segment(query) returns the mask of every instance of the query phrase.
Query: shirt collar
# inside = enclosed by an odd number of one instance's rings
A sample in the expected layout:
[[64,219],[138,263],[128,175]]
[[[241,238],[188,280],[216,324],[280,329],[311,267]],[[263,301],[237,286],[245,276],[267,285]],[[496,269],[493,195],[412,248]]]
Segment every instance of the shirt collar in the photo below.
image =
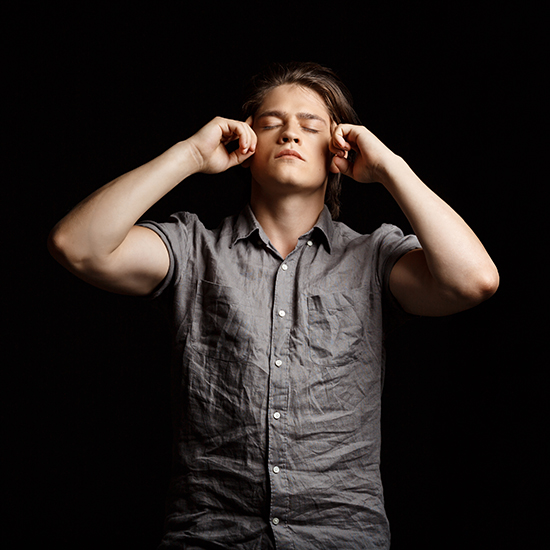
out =
[[313,229],[317,231],[321,236],[322,234],[328,252],[331,253],[333,243],[334,233],[334,223],[328,207],[325,205]]
[[[263,229],[255,217],[253,211],[248,203],[238,216],[234,226],[230,247],[232,247],[240,240],[250,238],[253,234],[257,234],[265,244],[269,244],[269,240]],[[331,252],[334,229],[333,221],[327,206],[325,205],[314,227],[305,234],[313,234],[315,232],[322,236],[324,242],[329,253]]]
[[234,225],[230,248],[231,248],[240,240],[249,238],[253,234],[259,233],[263,241],[267,243],[267,236],[256,219],[249,204],[248,203],[238,216]]

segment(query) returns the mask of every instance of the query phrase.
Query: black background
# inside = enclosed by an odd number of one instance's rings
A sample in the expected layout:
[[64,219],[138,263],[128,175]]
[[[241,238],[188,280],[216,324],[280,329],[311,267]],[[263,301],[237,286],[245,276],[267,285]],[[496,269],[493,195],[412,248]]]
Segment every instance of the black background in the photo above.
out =
[[[2,539],[21,549],[51,543],[57,548],[153,548],[160,541],[170,464],[170,428],[168,394],[169,342],[161,315],[146,301],[108,294],[85,285],[58,266],[45,249],[49,229],[76,203],[104,183],[145,162],[191,134],[216,115],[238,117],[242,84],[268,61],[312,60],[334,68],[353,92],[360,119],[392,149],[404,157],[423,180],[462,215],[482,240],[501,272],[501,288],[492,299],[473,310],[443,319],[423,319],[401,328],[390,340],[383,415],[383,473],[394,548],[537,548],[549,510],[543,487],[548,429],[546,411],[547,362],[541,352],[547,330],[544,278],[543,203],[547,185],[533,169],[544,148],[540,89],[544,72],[537,21],[543,16],[523,6],[468,8],[452,2],[424,9],[415,3],[313,5],[275,4],[258,11],[257,5],[159,2],[152,5],[129,4],[127,9],[81,4],[59,8],[47,3],[21,5],[7,14],[6,114],[3,217],[4,335],[7,360],[2,369],[3,470],[5,481]],[[244,187],[241,167],[215,177],[193,176],[157,204],[148,215],[160,221],[176,210],[196,211],[209,227],[240,206]],[[341,220],[361,232],[369,232],[385,221],[409,230],[408,222],[382,187],[345,181]]]

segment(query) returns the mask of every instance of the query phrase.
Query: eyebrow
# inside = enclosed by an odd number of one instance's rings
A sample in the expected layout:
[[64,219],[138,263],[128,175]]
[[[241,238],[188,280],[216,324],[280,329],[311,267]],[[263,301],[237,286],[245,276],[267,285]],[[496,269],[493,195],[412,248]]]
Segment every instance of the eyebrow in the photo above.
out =
[[[326,121],[318,115],[311,113],[304,112],[300,112],[296,114],[296,118],[307,120],[316,120],[321,122],[326,125]],[[283,111],[275,110],[269,110],[271,111],[266,111],[257,116],[257,118],[262,118],[271,116],[278,118],[283,118],[289,114]]]

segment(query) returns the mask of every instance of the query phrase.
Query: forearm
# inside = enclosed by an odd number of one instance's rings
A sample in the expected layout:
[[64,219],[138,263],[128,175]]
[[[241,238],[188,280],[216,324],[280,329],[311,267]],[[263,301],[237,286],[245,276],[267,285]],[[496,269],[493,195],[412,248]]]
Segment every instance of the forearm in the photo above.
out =
[[138,219],[155,203],[184,179],[196,171],[196,162],[185,142],[180,142],[150,162],[123,175],[102,187],[79,204],[55,226],[50,235],[49,243],[53,256],[63,257],[65,263],[77,263],[87,259],[106,257],[118,248]]
[[434,282],[443,291],[459,296],[470,297],[475,301],[494,291],[498,283],[498,273],[494,264],[476,235],[456,212],[424,184],[400,157],[394,156],[391,161],[386,163],[380,179],[399,205],[409,221],[423,248],[427,267]]

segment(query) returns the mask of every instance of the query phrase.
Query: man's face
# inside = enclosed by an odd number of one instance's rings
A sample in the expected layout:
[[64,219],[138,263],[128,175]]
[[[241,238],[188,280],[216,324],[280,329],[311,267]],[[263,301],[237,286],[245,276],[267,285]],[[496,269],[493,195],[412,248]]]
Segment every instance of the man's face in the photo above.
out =
[[256,151],[249,164],[254,184],[269,187],[272,192],[290,192],[299,190],[324,192],[332,156],[328,148],[333,126],[328,110],[323,100],[315,91],[295,85],[282,85],[269,92],[252,121],[252,127],[258,138]]

